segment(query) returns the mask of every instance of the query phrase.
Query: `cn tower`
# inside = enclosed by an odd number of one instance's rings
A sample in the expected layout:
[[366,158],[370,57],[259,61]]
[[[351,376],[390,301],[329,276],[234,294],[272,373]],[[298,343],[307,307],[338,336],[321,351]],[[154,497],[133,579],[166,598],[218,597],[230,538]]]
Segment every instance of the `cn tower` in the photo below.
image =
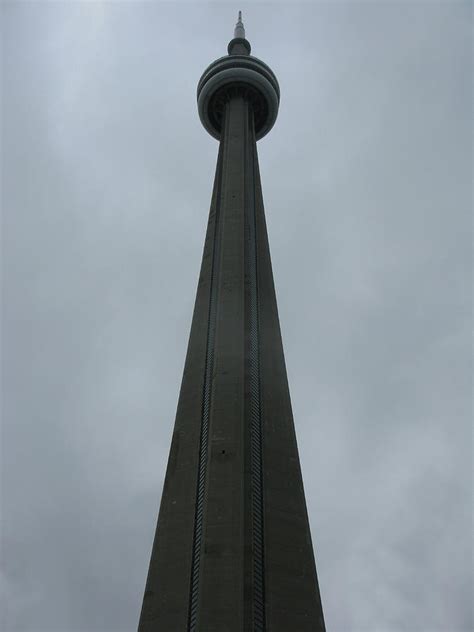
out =
[[320,632],[325,629],[297,447],[277,309],[258,164],[257,142],[271,130],[277,118],[280,98],[279,84],[271,69],[252,54],[240,15],[226,55],[213,62],[202,74],[197,87],[198,114],[205,129],[220,143],[199,281],[174,430],[139,625],[139,632]]

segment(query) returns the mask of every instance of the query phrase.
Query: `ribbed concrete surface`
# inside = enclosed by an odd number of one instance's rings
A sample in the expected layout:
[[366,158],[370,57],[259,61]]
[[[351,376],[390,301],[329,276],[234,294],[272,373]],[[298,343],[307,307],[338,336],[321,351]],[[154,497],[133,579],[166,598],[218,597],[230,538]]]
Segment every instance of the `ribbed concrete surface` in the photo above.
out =
[[200,631],[205,632],[290,632],[323,631],[324,626],[290,403],[265,223],[252,112],[244,94],[235,93],[227,103],[200,277],[175,427],[139,627],[140,632]]

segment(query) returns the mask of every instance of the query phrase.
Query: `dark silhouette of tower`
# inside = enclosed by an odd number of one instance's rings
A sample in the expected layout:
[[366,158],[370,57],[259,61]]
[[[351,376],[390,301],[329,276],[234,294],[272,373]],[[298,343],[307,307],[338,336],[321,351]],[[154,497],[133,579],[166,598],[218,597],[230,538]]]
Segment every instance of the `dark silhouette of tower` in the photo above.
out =
[[139,626],[139,632],[312,632],[325,630],[289,395],[270,258],[258,164],[256,142],[270,131],[277,117],[280,93],[276,77],[268,66],[250,54],[251,50],[240,16],[226,56],[214,61],[203,73],[197,89],[199,115],[206,130],[220,142],[208,227],[178,408]]

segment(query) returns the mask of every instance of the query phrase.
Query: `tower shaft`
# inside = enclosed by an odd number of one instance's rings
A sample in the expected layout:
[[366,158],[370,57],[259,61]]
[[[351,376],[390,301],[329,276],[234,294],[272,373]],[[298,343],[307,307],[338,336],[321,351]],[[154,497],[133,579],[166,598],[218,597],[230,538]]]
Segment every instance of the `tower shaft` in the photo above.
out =
[[140,632],[190,631],[215,632],[236,631],[300,632],[324,630],[324,626],[289,395],[270,258],[258,164],[253,104],[244,88],[232,88],[222,109],[222,131],[205,245],[177,414],[139,628]]

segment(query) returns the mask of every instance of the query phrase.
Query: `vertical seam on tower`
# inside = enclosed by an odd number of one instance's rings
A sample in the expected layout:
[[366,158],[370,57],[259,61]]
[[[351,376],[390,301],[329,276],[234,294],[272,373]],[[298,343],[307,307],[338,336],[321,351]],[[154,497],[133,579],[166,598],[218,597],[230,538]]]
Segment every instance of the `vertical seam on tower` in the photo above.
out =
[[256,184],[255,161],[256,142],[252,116],[253,112],[249,106],[248,124],[250,133],[246,136],[250,141],[247,145],[247,155],[249,159],[249,173],[251,177],[251,203],[247,213],[248,254],[250,287],[250,402],[251,454],[252,524],[253,574],[253,626],[254,632],[265,632],[264,553],[263,504],[262,445],[262,434],[259,341],[258,277],[257,250],[256,202],[255,189]]
[[193,632],[197,631],[198,617],[199,587],[203,539],[204,500],[205,500],[209,433],[209,424],[212,390],[212,377],[214,360],[215,333],[217,309],[217,275],[220,252],[221,200],[223,155],[219,151],[217,174],[217,184],[214,233],[211,268],[206,353],[202,403],[198,474],[197,482],[195,518],[193,540],[188,624],[188,631]]

